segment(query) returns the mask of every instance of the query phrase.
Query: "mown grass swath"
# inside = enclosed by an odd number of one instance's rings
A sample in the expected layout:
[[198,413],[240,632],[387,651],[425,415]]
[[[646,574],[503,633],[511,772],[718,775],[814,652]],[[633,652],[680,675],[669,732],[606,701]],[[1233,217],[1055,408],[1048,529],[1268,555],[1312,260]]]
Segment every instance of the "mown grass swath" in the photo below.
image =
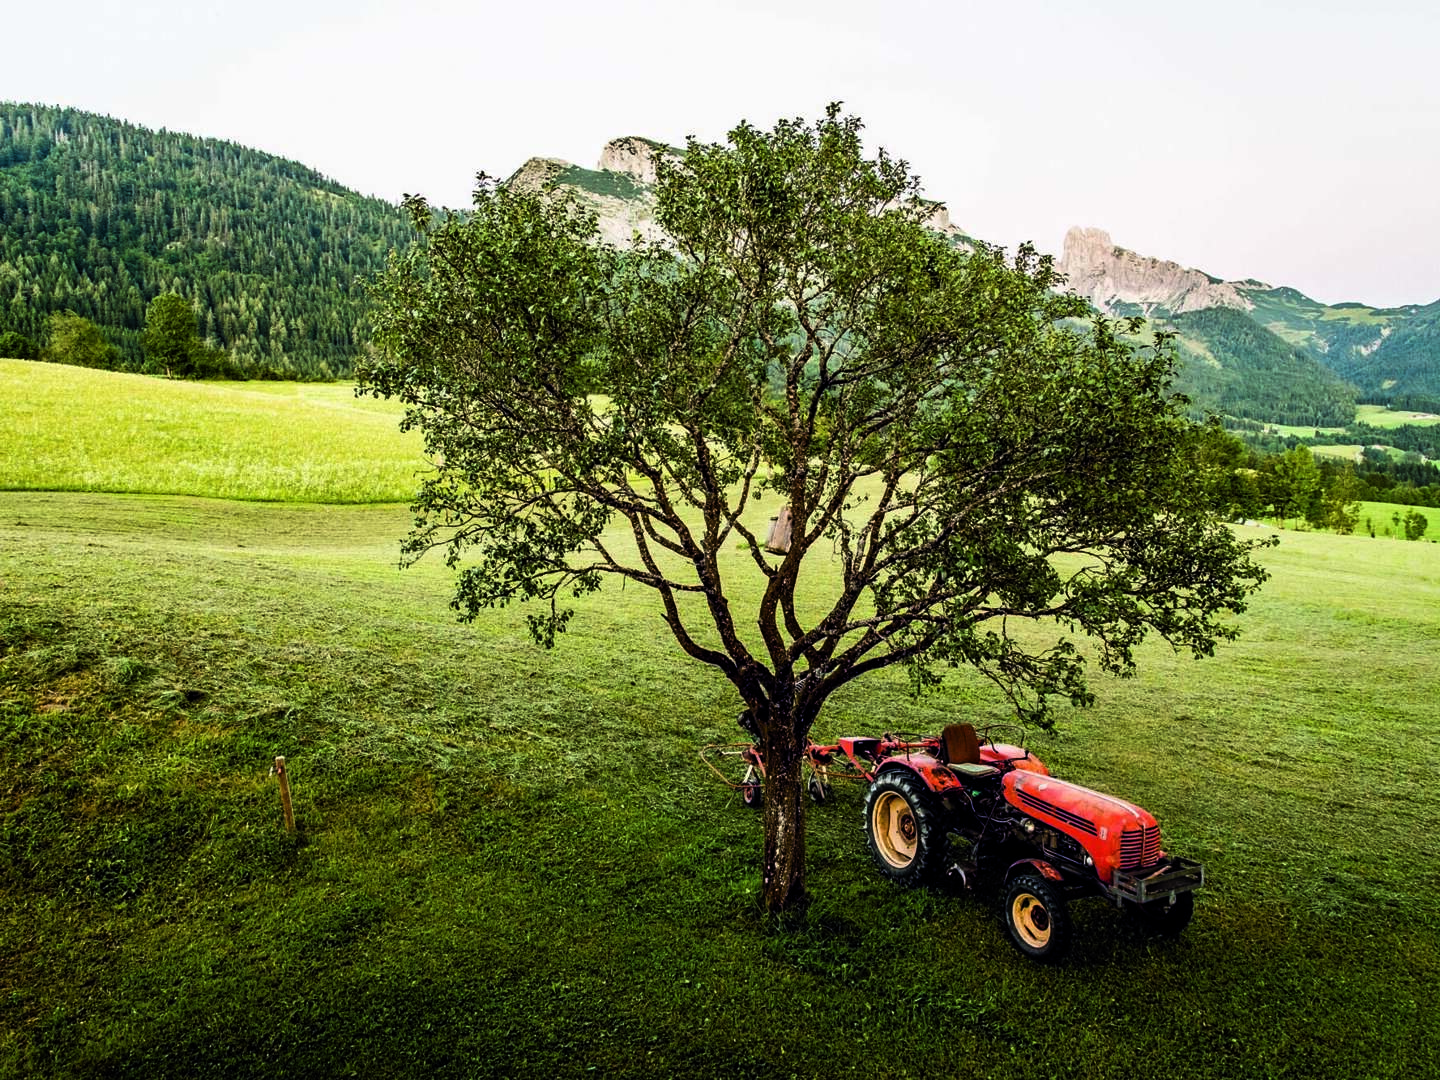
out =
[[[1405,1077],[1429,1075],[1440,1055],[1434,1015],[1440,976],[1440,888],[1435,855],[1440,546],[1290,531],[1263,557],[1273,577],[1246,617],[1246,635],[1201,664],[1147,645],[1134,681],[1098,683],[1094,709],[1067,711],[1035,747],[1063,776],[1137,800],[1159,816],[1168,846],[1205,862],[1210,876],[1191,929],[1176,943],[1147,939],[1104,905],[1077,906],[1077,951],[1063,968],[1035,969],[1006,944],[992,896],[899,890],[877,877],[863,848],[857,789],[807,814],[814,903],[807,914],[773,922],[757,910],[759,821],[695,761],[699,744],[735,738],[733,691],[667,645],[645,597],[631,588],[588,597],[564,649],[546,653],[529,643],[520,609],[452,623],[449,572],[427,561],[398,572],[394,545],[409,521],[404,506],[242,502],[185,497],[13,491],[0,497],[0,1076],[624,1076]],[[839,692],[816,737],[1004,719],[1008,704],[964,671],[918,702],[898,675]],[[269,765],[282,752],[292,770],[299,832],[287,835]],[[336,430],[366,430],[359,414],[338,410]]]

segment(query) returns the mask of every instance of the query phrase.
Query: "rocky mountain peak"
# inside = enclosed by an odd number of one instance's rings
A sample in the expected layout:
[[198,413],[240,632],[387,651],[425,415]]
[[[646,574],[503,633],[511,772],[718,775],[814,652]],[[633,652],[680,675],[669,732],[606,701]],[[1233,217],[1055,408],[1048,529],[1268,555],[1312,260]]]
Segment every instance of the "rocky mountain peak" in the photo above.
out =
[[965,239],[965,235],[962,229],[955,225],[951,220],[947,205],[943,202],[932,200],[922,200],[922,205],[927,213],[922,222],[925,227],[946,237],[953,238]]
[[640,136],[626,136],[609,141],[603,148],[597,168],[601,171],[619,172],[628,175],[639,183],[653,185],[657,180],[656,162],[659,157],[677,158],[679,154],[676,149]]
[[[1174,262],[1143,256],[1115,245],[1107,232],[1097,228],[1072,227],[1066,234],[1059,270],[1066,276],[1068,287],[1103,310],[1112,311],[1120,305],[1136,305],[1147,314],[1159,308],[1175,314],[1206,308],[1226,307],[1247,311],[1255,306],[1243,292],[1241,283],[1220,281],[1201,271],[1187,268]],[[1246,282],[1244,288],[1267,288],[1259,283]]]
[[522,191],[539,191],[565,171],[572,167],[570,163],[558,158],[544,157],[531,157],[514,173],[507,179],[506,184]]

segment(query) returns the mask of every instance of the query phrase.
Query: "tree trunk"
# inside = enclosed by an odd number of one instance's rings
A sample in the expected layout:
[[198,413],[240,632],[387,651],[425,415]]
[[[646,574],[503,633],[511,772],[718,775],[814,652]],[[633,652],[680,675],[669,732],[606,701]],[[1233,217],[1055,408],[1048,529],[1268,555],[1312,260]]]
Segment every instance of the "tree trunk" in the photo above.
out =
[[762,873],[764,903],[768,912],[781,912],[802,906],[806,898],[804,877],[805,865],[804,809],[802,780],[805,738],[799,734],[793,715],[772,715],[765,726],[762,743],[766,770],[764,805],[765,830]]

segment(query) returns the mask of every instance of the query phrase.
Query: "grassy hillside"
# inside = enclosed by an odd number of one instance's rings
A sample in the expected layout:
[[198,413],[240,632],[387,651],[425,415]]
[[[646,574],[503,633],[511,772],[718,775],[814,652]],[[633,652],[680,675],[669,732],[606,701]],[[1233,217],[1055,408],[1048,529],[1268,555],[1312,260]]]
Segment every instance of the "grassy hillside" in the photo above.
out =
[[1185,361],[1177,376],[1176,387],[1204,408],[1230,415],[1280,423],[1322,426],[1348,423],[1355,416],[1355,392],[1306,351],[1258,324],[1243,312],[1218,306],[1168,317],[1179,334],[1178,343]]
[[1440,320],[1440,303],[1425,306],[1409,305],[1396,308],[1376,308],[1360,303],[1324,305],[1290,288],[1244,290],[1255,307],[1249,317],[1291,344],[1302,348],[1342,378],[1375,400],[1440,400],[1440,336],[1435,329]]
[[[731,692],[669,646],[639,589],[595,597],[559,650],[544,654],[525,640],[518,611],[453,625],[442,568],[392,569],[404,511],[77,494],[0,493],[0,573],[7,600],[0,626],[0,891],[0,1075],[524,1075],[1333,1077],[1422,1075],[1440,1054],[1430,1013],[1440,972],[1435,866],[1427,825],[1440,810],[1430,779],[1437,754],[1439,547],[1295,534],[1269,557],[1276,578],[1246,621],[1246,638],[1200,665],[1151,648],[1136,682],[1103,684],[1098,709],[1064,716],[1060,734],[1035,746],[1063,775],[1134,798],[1159,815],[1171,847],[1206,861],[1211,883],[1185,938],[1150,942],[1101,903],[1079,905],[1076,956],[1054,972],[1024,963],[1004,941],[993,896],[899,891],[871,870],[859,834],[859,791],[809,812],[813,910],[789,929],[768,924],[753,907],[760,822],[694,760],[699,744],[735,737]],[[914,704],[898,676],[857,686],[823,718],[821,734],[935,728],[949,718],[999,719],[1004,703],[964,672],[942,693]],[[268,766],[277,752],[289,759],[301,832],[286,836]]]
[[0,437],[0,488],[212,495],[227,498],[338,503],[406,501],[416,492],[418,474],[426,468],[418,438],[397,432],[398,407],[371,399],[357,400],[348,384],[244,383],[192,383],[34,362],[0,360],[0,390],[5,428]]
[[[520,608],[459,626],[448,611],[449,575],[438,562],[394,569],[404,507],[12,490],[0,502],[0,1076],[873,1076],[1401,1078],[1428,1074],[1439,1057],[1440,895],[1431,825],[1437,818],[1440,546],[1290,532],[1266,558],[1275,576],[1244,619],[1245,637],[1202,664],[1150,646],[1135,681],[1100,683],[1096,709],[1062,715],[1060,731],[1033,744],[1061,775],[1132,798],[1157,813],[1171,849],[1206,861],[1210,881],[1191,927],[1177,942],[1151,941],[1098,901],[1077,905],[1077,951],[1056,971],[1026,963],[1005,942],[994,895],[898,890],[872,871],[860,835],[860,791],[808,812],[812,909],[784,927],[756,912],[760,821],[699,765],[697,746],[736,738],[734,693],[670,644],[645,591],[631,587],[591,597],[557,650],[529,644]],[[1006,706],[990,686],[960,670],[940,693],[913,702],[899,673],[854,685],[823,715],[817,735],[936,729],[948,719],[1001,720]],[[375,440],[374,406],[269,386],[245,390],[248,420],[217,406],[217,432],[248,431],[260,399],[288,425],[327,409],[329,439]],[[286,835],[269,766],[283,752],[295,787],[299,833]],[[0,429],[6,470],[19,459],[10,426]]]

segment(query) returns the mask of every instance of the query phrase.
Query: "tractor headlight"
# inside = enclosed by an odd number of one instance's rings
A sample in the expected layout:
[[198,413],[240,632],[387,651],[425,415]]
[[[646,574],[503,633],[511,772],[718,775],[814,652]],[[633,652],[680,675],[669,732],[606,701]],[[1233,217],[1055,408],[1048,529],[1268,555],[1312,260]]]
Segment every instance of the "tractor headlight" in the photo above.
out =
[[1034,821],[1030,819],[1025,819],[1022,824],[1023,830],[1028,834],[1034,834],[1036,826]]
[[1094,868],[1094,861],[1092,856],[1087,852],[1083,857],[1083,863],[1088,868]]

